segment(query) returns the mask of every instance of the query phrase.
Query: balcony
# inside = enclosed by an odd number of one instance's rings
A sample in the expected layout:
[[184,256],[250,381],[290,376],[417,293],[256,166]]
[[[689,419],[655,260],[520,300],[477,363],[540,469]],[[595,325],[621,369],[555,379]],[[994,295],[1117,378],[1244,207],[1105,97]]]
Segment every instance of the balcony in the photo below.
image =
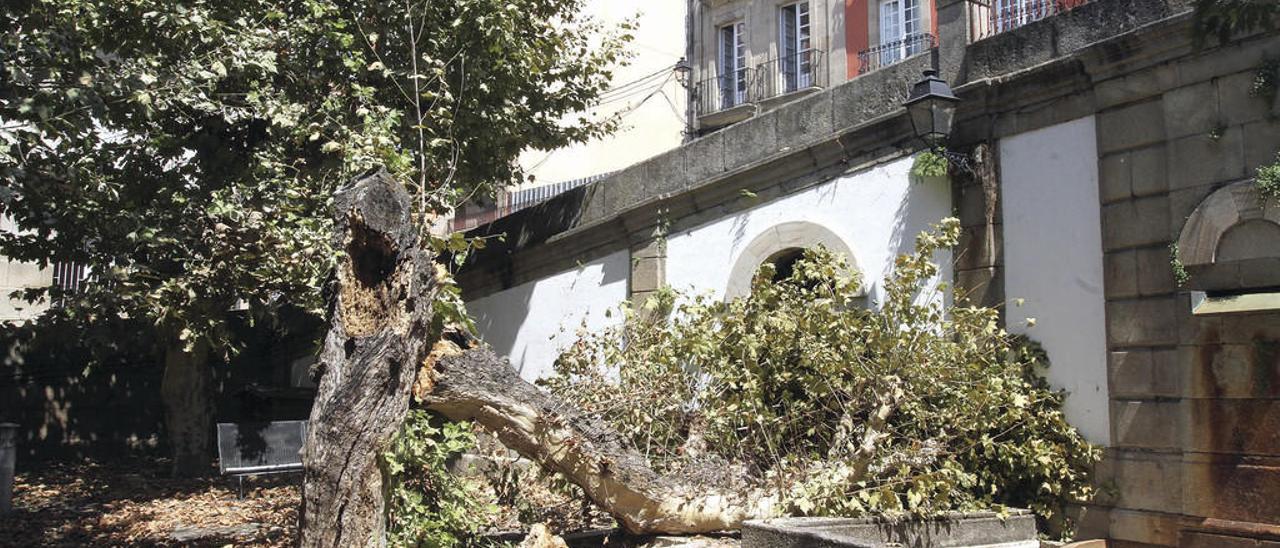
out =
[[858,74],[862,75],[882,68],[896,64],[912,56],[927,51],[936,45],[936,38],[930,33],[908,35],[903,39],[876,46],[859,52],[859,67]]
[[[750,68],[743,68],[726,75],[715,76],[697,83],[694,88],[696,113],[703,126],[718,126],[725,125],[750,117],[754,110],[751,100],[753,94],[749,93],[756,79],[754,70]],[[714,120],[709,118],[714,116]]]
[[971,27],[971,42],[975,42],[1028,24],[1091,2],[1093,0],[979,0],[969,4]]
[[754,115],[758,106],[769,107],[769,103],[784,102],[789,95],[827,86],[827,72],[824,65],[825,51],[811,49],[763,62],[754,67],[744,68],[727,75],[712,77],[697,83],[694,88],[696,113],[701,128],[717,128],[744,120]]

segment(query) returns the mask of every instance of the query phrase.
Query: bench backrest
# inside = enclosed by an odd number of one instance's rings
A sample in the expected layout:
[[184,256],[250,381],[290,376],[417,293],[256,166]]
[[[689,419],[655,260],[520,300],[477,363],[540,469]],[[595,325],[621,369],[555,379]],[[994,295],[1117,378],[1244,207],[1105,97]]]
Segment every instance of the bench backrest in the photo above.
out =
[[262,423],[217,423],[217,436],[220,473],[225,474],[249,474],[300,470],[302,466],[301,450],[306,437],[307,421],[275,421]]

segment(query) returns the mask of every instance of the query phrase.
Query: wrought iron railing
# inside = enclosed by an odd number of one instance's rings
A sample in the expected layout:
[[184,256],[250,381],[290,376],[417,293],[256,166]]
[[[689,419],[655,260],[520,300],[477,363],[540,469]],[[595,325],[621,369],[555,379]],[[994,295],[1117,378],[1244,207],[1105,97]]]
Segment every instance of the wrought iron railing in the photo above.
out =
[[753,103],[794,92],[827,85],[827,72],[825,68],[825,51],[810,49],[770,60],[753,67],[738,70],[729,75],[709,78],[699,83],[694,87],[696,115],[703,116],[719,112],[741,105]]
[[755,100],[763,100],[807,89],[826,86],[826,72],[824,68],[824,51],[815,49],[809,49],[780,57],[763,63],[756,67],[757,82],[754,88],[756,95]]
[[706,79],[695,85],[696,103],[696,111],[699,115],[703,115],[730,109],[737,106],[749,103],[752,99],[751,88],[755,80],[753,68],[742,68],[734,71],[727,75],[721,75]]
[[66,305],[65,300],[71,296],[84,291],[92,281],[92,270],[88,265],[71,262],[54,262],[52,266],[52,285],[55,290],[52,295],[51,306],[57,308]]
[[52,282],[54,286],[65,292],[72,293],[83,291],[89,282],[90,276],[90,270],[87,265],[69,262],[53,263],[53,271]]
[[879,45],[859,52],[859,74],[863,74],[898,63],[914,55],[927,51],[936,45],[936,39],[932,34],[925,33],[909,35],[900,40]]
[[986,0],[981,2],[970,2],[971,40],[978,41],[1025,25],[1090,2],[1093,0]]

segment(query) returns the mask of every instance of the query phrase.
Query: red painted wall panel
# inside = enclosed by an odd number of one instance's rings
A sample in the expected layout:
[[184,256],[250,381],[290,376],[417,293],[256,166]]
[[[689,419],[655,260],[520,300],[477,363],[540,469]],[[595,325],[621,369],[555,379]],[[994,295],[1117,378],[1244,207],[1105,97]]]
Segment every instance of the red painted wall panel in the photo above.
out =
[[845,0],[845,13],[847,76],[850,80],[858,75],[860,66],[858,53],[869,47],[868,0]]

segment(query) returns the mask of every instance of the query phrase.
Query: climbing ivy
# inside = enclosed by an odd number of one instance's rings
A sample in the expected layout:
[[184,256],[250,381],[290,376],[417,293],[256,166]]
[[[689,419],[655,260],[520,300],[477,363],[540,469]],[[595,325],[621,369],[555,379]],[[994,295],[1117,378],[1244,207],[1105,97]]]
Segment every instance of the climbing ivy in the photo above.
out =
[[1180,260],[1177,242],[1174,242],[1169,245],[1170,255],[1170,262],[1175,281],[1179,287],[1183,287],[1189,282],[1190,276],[1184,265]]
[[1280,155],[1278,155],[1276,162],[1258,167],[1254,181],[1255,187],[1261,199],[1265,202],[1273,200],[1280,199]]
[[919,178],[927,178],[944,177],[948,174],[949,166],[949,162],[945,155],[939,151],[927,150],[920,153],[915,157],[911,172],[912,175]]
[[495,510],[481,501],[474,486],[464,479],[451,474],[446,467],[447,462],[476,446],[470,424],[439,421],[426,411],[414,410],[409,415],[389,450],[382,454],[382,464],[391,479],[388,500],[388,545],[395,547],[448,547],[461,545],[470,540]]
[[1270,104],[1274,104],[1277,97],[1278,87],[1278,81],[1280,81],[1280,59],[1271,58],[1265,60],[1256,68],[1255,75],[1250,91],[1250,96],[1263,98]]

